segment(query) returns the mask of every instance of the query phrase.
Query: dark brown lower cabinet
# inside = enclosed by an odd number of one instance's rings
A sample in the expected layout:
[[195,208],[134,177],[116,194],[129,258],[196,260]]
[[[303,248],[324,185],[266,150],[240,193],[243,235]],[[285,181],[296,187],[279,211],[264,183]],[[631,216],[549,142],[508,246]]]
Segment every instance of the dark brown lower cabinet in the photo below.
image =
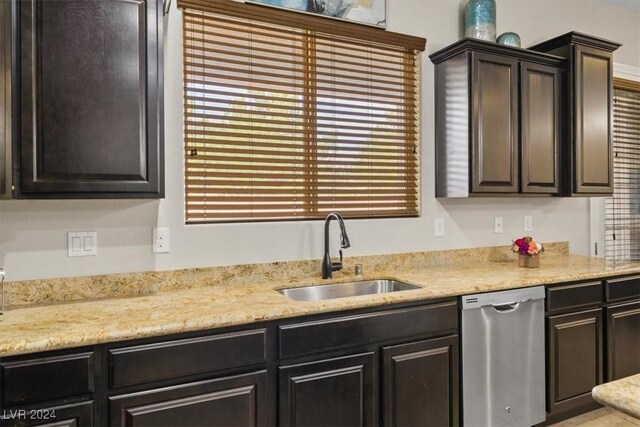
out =
[[383,426],[413,426],[417,427],[457,425],[459,416],[458,387],[458,336],[452,336],[443,338],[434,339],[386,347],[382,349],[383,419]]
[[376,372],[376,356],[373,351],[355,355],[292,365],[279,368],[280,400],[279,427],[298,426],[324,426],[328,427],[345,426],[371,426],[378,424],[377,415]]
[[603,341],[602,308],[562,315],[552,316],[547,317],[547,348],[548,352],[547,369],[548,378],[547,411],[551,416],[594,403],[590,393],[593,387],[603,382]]
[[9,409],[3,408],[0,412],[1,420],[0,425],[4,427],[89,427],[93,426],[93,401],[87,401],[83,402],[60,406],[32,409]]
[[265,370],[248,374],[209,380],[134,393],[109,398],[110,414],[110,426],[117,427],[191,427],[204,426],[208,427],[267,426],[267,374]]
[[640,301],[605,308],[606,317],[607,377],[607,381],[611,381],[640,373]]

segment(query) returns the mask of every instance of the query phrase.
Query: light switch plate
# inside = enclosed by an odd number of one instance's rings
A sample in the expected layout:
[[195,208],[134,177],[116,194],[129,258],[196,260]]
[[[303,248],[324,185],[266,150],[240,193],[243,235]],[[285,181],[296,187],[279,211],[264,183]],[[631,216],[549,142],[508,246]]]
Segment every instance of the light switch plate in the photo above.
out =
[[68,232],[68,257],[97,256],[97,232],[93,231],[82,231],[80,232],[77,231],[73,232]]
[[170,228],[166,227],[153,228],[153,253],[170,253]]
[[532,216],[524,216],[524,231],[532,231]]
[[444,237],[445,235],[445,223],[444,218],[435,218],[434,223],[434,236],[437,237]]
[[495,218],[494,216],[494,232],[495,234],[499,234],[503,233],[503,217],[496,216]]

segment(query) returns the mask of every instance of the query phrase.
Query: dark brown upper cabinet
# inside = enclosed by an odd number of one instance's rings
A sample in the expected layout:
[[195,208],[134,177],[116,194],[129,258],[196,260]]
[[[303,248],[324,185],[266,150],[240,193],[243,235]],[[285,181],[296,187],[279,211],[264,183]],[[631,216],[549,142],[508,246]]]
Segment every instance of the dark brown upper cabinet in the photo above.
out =
[[12,87],[18,96],[12,106],[16,125],[13,131],[13,153],[12,196],[18,198],[158,198],[164,195],[163,122],[163,45],[161,0],[114,0],[92,1],[66,0],[21,0],[12,2],[12,12],[2,22],[7,23],[13,15],[11,48],[4,38],[3,50],[15,50]]
[[459,197],[524,194],[557,195],[560,191],[560,147],[562,139],[562,77],[565,61],[560,57],[473,39],[464,39],[431,55],[431,59],[435,65],[436,153],[436,197]]
[[0,105],[4,108],[0,113],[0,198],[6,198],[11,196],[11,182],[12,168],[11,164],[12,134],[12,62],[12,24],[12,12],[11,3],[3,0],[0,5]]
[[612,103],[612,86],[613,64],[612,54],[621,44],[575,32],[571,32],[534,46],[530,49],[560,56],[567,59],[566,88],[566,113],[567,121],[566,132],[568,136],[564,145],[563,178],[562,194],[566,196],[584,196],[613,194]]
[[517,164],[518,158],[518,130],[517,59],[508,57],[480,52],[471,52],[471,71],[472,105],[471,110],[472,174],[471,191],[477,193],[518,192]]
[[521,193],[540,193],[557,194],[560,190],[560,155],[562,140],[561,118],[562,114],[562,71],[561,67],[545,65],[521,60],[520,67],[520,91],[521,127],[520,131],[521,145]]

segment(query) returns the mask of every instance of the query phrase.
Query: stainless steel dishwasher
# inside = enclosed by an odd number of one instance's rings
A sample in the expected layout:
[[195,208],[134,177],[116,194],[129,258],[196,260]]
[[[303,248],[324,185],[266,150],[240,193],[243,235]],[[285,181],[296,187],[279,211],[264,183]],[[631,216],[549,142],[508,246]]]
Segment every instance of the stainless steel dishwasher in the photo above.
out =
[[538,287],[462,296],[462,336],[463,420],[465,427],[516,426],[532,426],[545,420],[545,354],[544,331],[544,287]]

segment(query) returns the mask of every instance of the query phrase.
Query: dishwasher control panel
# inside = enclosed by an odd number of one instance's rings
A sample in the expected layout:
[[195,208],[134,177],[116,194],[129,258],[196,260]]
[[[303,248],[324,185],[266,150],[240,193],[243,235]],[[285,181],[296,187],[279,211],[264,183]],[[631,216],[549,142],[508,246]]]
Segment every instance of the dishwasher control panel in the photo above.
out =
[[500,305],[545,298],[545,289],[543,285],[535,287],[512,290],[478,294],[462,296],[462,310],[478,308],[489,305]]

